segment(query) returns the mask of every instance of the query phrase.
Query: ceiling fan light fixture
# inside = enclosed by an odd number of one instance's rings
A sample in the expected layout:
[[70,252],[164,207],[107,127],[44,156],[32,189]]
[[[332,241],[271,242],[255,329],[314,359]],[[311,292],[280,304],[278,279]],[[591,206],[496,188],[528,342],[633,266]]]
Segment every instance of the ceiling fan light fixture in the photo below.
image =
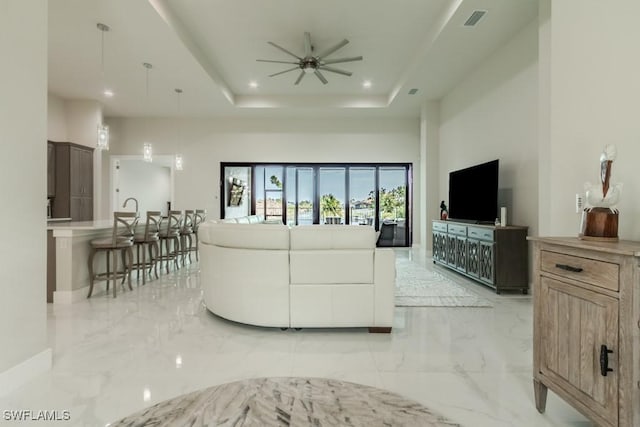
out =
[[258,85],[257,81],[252,80],[252,81],[249,82],[248,85],[250,88],[254,89],[258,88],[259,85]]
[[257,62],[285,63],[294,65],[294,67],[275,73],[269,75],[269,77],[273,77],[296,70],[301,70],[297,79],[295,80],[294,85],[298,85],[305,74],[314,74],[323,84],[327,84],[328,80],[324,77],[323,72],[329,72],[339,74],[346,76],[351,76],[352,72],[337,68],[327,65],[364,60],[362,56],[331,59],[326,59],[326,57],[332,54],[350,42],[346,38],[335,45],[325,50],[321,53],[317,55],[313,55],[314,48],[311,42],[311,37],[309,32],[304,32],[305,44],[305,51],[303,55],[299,56],[273,42],[269,41],[267,43],[294,58],[295,61],[291,60],[287,61],[258,59]]
[[364,80],[362,84],[363,88],[367,89],[371,88],[372,84],[373,83],[369,80]]
[[114,92],[113,91],[109,89],[105,89],[103,92],[103,95],[108,98],[110,98],[114,96]]

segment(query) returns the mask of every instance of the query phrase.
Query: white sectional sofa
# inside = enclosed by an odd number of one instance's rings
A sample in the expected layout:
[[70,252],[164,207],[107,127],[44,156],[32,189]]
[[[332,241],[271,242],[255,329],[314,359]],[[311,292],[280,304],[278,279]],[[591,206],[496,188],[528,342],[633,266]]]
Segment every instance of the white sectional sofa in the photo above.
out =
[[224,318],[242,323],[261,326],[302,328],[317,327],[369,327],[371,332],[391,332],[394,308],[395,256],[391,249],[376,248],[376,234],[373,228],[365,226],[313,225],[290,227],[280,224],[223,221],[207,221],[199,228],[201,279],[205,304],[210,311]]

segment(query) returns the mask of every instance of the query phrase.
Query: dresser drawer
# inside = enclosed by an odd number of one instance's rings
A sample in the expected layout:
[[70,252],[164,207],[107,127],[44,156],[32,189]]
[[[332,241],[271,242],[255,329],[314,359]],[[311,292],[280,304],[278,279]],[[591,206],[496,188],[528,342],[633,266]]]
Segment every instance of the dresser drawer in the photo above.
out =
[[475,227],[468,227],[467,235],[469,238],[473,238],[481,240],[494,241],[494,230],[490,229]]
[[442,222],[433,222],[432,225],[432,230],[446,233],[447,231],[447,224]]
[[541,253],[541,270],[553,274],[615,291],[619,291],[619,266],[618,264],[571,255],[542,250]]
[[462,236],[466,236],[467,234],[467,227],[465,226],[460,225],[448,224],[448,233],[451,234]]

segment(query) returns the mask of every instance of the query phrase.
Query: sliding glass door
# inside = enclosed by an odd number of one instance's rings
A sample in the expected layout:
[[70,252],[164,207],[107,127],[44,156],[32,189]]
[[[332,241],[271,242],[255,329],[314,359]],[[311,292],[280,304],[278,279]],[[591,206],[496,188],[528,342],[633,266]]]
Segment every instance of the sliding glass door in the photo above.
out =
[[256,193],[254,213],[258,215],[262,215],[267,220],[284,220],[283,197],[283,166],[256,166],[255,171],[256,176],[255,183]]
[[393,241],[389,246],[405,246],[407,241],[406,214],[407,201],[406,197],[407,181],[407,169],[399,167],[381,167],[378,169],[379,177],[379,216],[381,223],[379,228],[390,226]]
[[229,174],[224,171],[235,170],[240,166],[250,168],[252,180],[248,193],[251,194],[251,212],[263,216],[269,220],[282,222],[290,226],[308,224],[337,224],[374,227],[381,232],[381,244],[388,246],[411,246],[410,202],[410,186],[411,164],[295,164],[223,163],[220,171],[228,178]]
[[345,185],[346,167],[320,167],[318,181],[320,209],[320,223],[327,224],[346,224],[345,210],[346,190]]
[[349,196],[349,223],[351,224],[375,226],[376,210],[376,167],[349,167],[349,180],[348,184]]

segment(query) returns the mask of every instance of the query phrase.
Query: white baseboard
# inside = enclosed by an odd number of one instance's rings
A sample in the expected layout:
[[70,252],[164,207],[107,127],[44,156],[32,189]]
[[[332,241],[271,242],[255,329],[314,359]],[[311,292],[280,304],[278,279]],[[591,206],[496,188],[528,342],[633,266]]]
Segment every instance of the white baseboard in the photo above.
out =
[[81,288],[70,291],[54,291],[53,296],[53,304],[70,304],[85,300],[89,290],[89,285]]
[[39,375],[50,370],[52,366],[52,351],[50,347],[41,352],[5,371],[0,374],[0,397],[5,396]]

